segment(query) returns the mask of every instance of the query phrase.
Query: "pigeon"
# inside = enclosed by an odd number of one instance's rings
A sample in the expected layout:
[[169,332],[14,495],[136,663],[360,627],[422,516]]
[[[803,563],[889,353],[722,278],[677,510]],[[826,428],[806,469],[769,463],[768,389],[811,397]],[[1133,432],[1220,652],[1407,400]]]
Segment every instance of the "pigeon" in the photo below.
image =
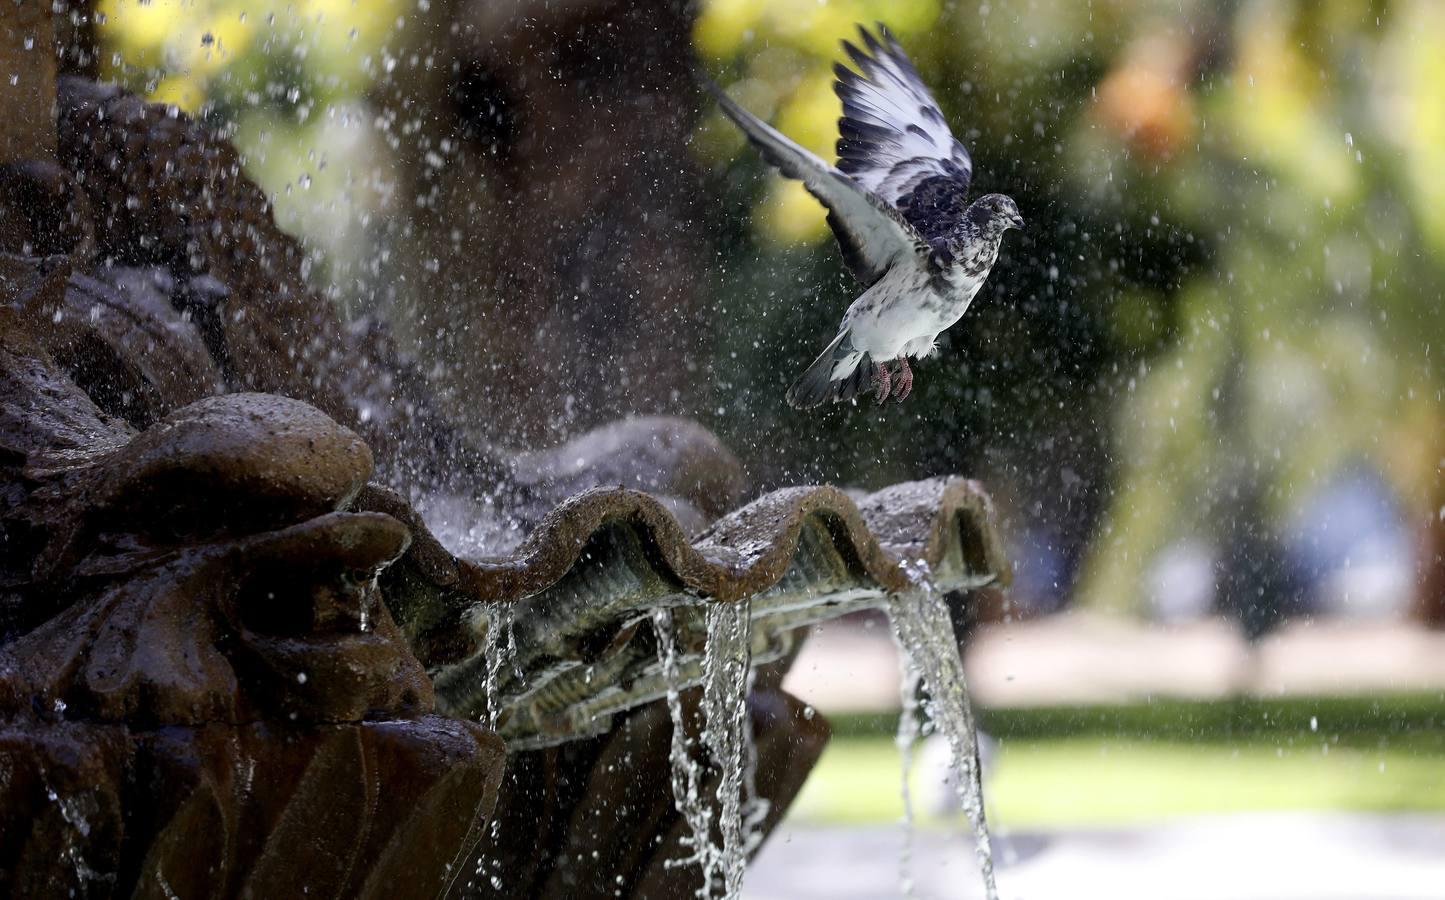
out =
[[891,396],[902,402],[914,388],[909,358],[923,359],[935,352],[937,336],[961,318],[994,266],[1005,231],[1025,224],[1013,199],[997,192],[966,200],[974,166],[966,148],[952,135],[935,101],[894,36],[880,23],[877,35],[859,25],[862,49],[845,39],[842,46],[858,72],[836,62],[834,90],[843,103],[835,168],[737,104],[713,82],[705,82],[722,109],[773,167],[799,182],[828,209],[827,221],[839,244],[845,264],[864,289],[848,309],[833,340],[786,393],[793,408],[809,408],[872,394],[880,405]]

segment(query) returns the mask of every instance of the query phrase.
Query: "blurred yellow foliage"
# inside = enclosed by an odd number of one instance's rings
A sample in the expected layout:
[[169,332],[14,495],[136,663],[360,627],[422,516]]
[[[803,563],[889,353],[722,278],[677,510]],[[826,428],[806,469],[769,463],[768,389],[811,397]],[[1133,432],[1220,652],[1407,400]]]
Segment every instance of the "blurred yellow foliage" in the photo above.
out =
[[130,72],[156,78],[150,98],[195,111],[216,89],[234,65],[254,66],[262,58],[270,58],[292,72],[298,64],[307,82],[334,92],[355,92],[365,87],[374,55],[388,39],[404,6],[402,0],[303,0],[297,3],[253,3],[242,0],[98,0],[99,40],[114,52],[102,58],[105,77],[127,80]]
[[1389,40],[1385,58],[1390,75],[1387,84],[1395,89],[1382,91],[1380,107],[1385,132],[1396,140],[1404,154],[1408,176],[1421,201],[1413,206],[1424,236],[1437,251],[1445,254],[1445,4],[1429,0],[1419,0],[1408,5]]
[[155,89],[150,92],[149,99],[155,102],[172,105],[192,113],[196,111],[205,98],[205,85],[199,79],[185,74],[165,76],[156,85]]
[[756,223],[765,233],[769,239],[786,243],[803,243],[821,239],[826,231],[826,212],[806,191],[800,182],[774,177],[762,202],[756,212]]
[[1262,4],[1238,23],[1238,56],[1234,72],[1233,90],[1227,94],[1226,113],[1242,157],[1267,164],[1314,193],[1340,203],[1356,199],[1360,185],[1345,134],[1326,120],[1327,88],[1301,53],[1282,8]]

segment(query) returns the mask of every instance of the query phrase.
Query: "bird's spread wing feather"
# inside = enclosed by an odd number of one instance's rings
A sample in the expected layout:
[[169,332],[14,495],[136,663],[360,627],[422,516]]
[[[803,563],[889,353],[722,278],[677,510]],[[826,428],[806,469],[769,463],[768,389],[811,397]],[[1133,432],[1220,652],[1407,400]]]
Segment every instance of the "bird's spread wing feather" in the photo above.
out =
[[966,196],[972,173],[972,161],[965,147],[952,135],[937,105],[912,64],[888,30],[879,25],[882,40],[860,26],[864,50],[846,41],[842,45],[859,72],[835,64],[835,90],[842,102],[844,115],[839,121],[838,169],[899,210],[911,225],[931,243],[941,239],[967,208]]
[[794,142],[737,104],[710,80],[707,85],[726,114],[739,126],[765,159],[785,176],[796,179],[829,210],[827,220],[839,242],[845,262],[860,283],[869,286],[876,282],[901,255],[928,251],[926,241],[895,207],[864,188],[856,181]]

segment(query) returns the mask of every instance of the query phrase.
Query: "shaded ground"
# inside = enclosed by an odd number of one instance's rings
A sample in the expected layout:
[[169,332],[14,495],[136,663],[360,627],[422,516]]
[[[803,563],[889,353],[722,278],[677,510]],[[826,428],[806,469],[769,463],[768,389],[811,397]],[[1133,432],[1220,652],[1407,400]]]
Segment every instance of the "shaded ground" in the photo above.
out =
[[[1020,831],[1001,836],[998,845],[1000,891],[1007,900],[1048,900],[1052,898],[1127,900],[1439,900],[1445,893],[1445,816],[1323,813],[1267,813],[1195,818],[1128,828]],[[843,900],[901,896],[897,863],[902,834],[897,827],[824,828],[784,824],[771,838],[748,875],[744,896],[750,900]],[[951,900],[983,897],[969,841],[958,834],[930,830],[915,835],[913,873],[916,896]]]

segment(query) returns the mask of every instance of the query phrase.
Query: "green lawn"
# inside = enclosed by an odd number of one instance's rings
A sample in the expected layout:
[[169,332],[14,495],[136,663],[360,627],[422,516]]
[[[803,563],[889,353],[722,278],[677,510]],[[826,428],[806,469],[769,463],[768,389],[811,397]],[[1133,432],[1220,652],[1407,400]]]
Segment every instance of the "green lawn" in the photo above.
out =
[[[1445,699],[1432,695],[1357,700],[1343,699],[1148,704],[1139,706],[995,711],[983,714],[984,726],[1000,743],[986,791],[991,822],[1005,828],[1127,823],[1193,813],[1317,809],[1445,811]],[[891,716],[833,718],[835,736],[791,811],[798,819],[833,824],[896,821],[902,812],[898,753],[893,743]]]

